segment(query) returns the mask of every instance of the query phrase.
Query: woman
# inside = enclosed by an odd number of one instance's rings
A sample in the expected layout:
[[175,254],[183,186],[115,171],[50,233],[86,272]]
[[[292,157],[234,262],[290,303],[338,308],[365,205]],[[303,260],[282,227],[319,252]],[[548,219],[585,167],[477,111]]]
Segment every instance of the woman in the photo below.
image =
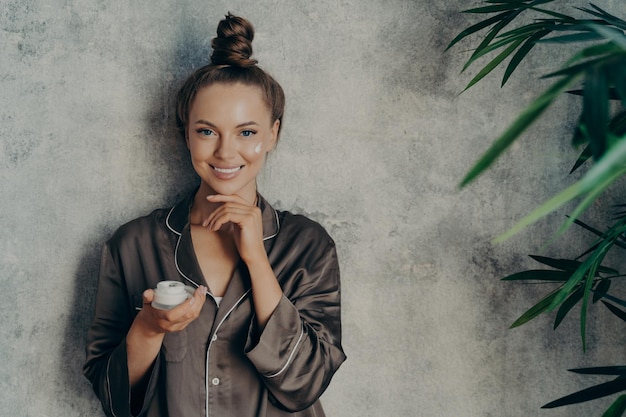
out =
[[[193,167],[200,178],[199,189],[173,208],[159,210],[122,226],[105,245],[102,257],[94,321],[89,330],[85,371],[108,416],[146,415],[151,416],[324,416],[318,399],[345,358],[341,345],[339,272],[334,243],[320,225],[302,216],[275,210],[257,193],[256,179],[267,155],[278,142],[284,107],[284,95],[280,85],[251,59],[254,29],[247,20],[229,14],[221,21],[212,44],[211,64],[197,70],[185,83],[177,96],[177,121],[191,155]],[[158,310],[151,306],[158,281],[177,280],[196,288],[191,298],[171,310]]]

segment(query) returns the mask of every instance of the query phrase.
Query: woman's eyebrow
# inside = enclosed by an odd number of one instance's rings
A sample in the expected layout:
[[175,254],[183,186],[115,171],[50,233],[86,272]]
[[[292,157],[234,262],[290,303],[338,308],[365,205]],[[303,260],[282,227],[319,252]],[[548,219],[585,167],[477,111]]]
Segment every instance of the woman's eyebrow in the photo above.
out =
[[208,121],[201,119],[198,120],[194,123],[197,124],[202,124],[207,125],[212,127],[216,127],[216,125]]
[[[247,122],[241,123],[234,127],[239,128],[249,126],[256,126],[260,125],[257,122],[253,121],[249,121]],[[214,123],[207,121],[203,119],[200,119],[195,122],[195,124],[202,124],[207,125],[214,128],[217,127]]]
[[258,123],[254,121],[247,121],[249,122],[242,123],[236,126],[236,128],[240,128],[242,127],[249,126],[253,125],[258,126]]

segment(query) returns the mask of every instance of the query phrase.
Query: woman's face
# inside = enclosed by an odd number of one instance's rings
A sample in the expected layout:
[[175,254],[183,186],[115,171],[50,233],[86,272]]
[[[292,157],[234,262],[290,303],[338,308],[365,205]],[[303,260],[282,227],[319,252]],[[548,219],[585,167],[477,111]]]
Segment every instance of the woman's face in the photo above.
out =
[[257,87],[240,84],[226,84],[218,83],[202,89],[198,92],[190,109],[187,133],[187,145],[190,150],[193,167],[202,180],[203,184],[215,193],[227,195],[238,195],[249,201],[254,201],[256,194],[256,177],[263,166],[266,154],[275,146],[279,127],[279,120],[273,121],[268,107],[263,100],[261,92]]

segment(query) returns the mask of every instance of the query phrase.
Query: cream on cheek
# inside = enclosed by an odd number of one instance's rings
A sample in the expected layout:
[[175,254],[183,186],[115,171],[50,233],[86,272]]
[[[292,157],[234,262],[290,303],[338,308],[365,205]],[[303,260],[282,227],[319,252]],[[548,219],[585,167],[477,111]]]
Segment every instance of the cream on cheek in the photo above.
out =
[[261,152],[262,148],[262,144],[263,143],[259,142],[254,149],[254,151],[258,156]]

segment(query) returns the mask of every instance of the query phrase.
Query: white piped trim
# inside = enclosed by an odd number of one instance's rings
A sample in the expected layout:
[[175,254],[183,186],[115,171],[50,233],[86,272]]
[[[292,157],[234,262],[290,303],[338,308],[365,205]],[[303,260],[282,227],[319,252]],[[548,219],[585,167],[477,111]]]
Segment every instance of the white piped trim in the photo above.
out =
[[280,369],[277,373],[270,375],[267,376],[267,378],[273,378],[279,375],[284,372],[291,363],[292,360],[294,355],[297,350],[299,345],[301,342],[304,335],[304,326],[301,322],[301,331],[298,340],[285,364],[282,369]]
[[265,241],[275,237],[279,233],[280,229],[280,222],[277,211],[276,210],[272,208],[272,209],[274,212],[277,224],[276,233],[270,236],[263,238],[263,241]]
[[[107,363],[106,375],[106,379],[107,387],[109,398],[109,407],[113,416],[113,417],[117,417],[114,410],[112,396],[111,391],[111,387],[109,373],[110,364],[111,360],[111,356],[109,356]],[[130,393],[129,395],[129,408],[130,406]]]
[[177,206],[175,206],[171,208],[166,218],[166,226],[173,232],[179,236],[181,236],[181,233],[175,230],[169,223],[170,217],[173,211],[176,207]]
[[[206,417],[209,417],[209,364],[210,350],[213,343],[213,337],[211,337],[209,343],[207,350],[206,356],[205,373],[205,403]],[[227,312],[222,319],[218,324],[213,334],[217,334],[218,331],[226,319],[231,313],[243,300],[246,296],[250,293],[251,289],[248,289]]]
[[[277,210],[276,210],[272,207],[276,220],[277,226],[276,231],[277,232],[272,235],[263,238],[263,241],[265,241],[273,238],[276,237],[280,230],[281,225]],[[169,230],[170,230],[174,233],[179,236],[181,236],[181,233],[176,230],[171,226],[170,222],[170,218],[173,211],[176,207],[176,205],[169,210],[165,223]]]

